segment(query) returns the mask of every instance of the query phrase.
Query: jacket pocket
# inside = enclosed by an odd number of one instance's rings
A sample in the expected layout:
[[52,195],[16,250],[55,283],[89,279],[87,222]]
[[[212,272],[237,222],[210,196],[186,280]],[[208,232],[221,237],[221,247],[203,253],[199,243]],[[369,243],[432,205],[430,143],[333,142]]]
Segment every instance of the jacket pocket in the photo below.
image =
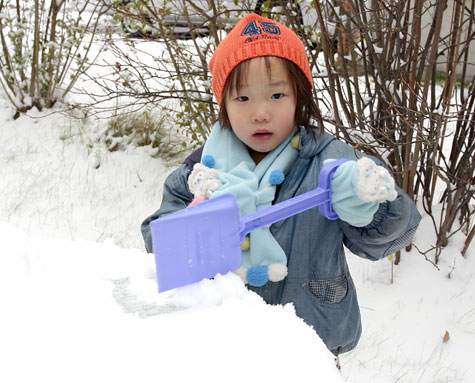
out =
[[308,280],[308,288],[311,293],[317,298],[325,303],[334,304],[340,303],[346,296],[348,292],[348,281],[345,275],[335,278],[323,280]]

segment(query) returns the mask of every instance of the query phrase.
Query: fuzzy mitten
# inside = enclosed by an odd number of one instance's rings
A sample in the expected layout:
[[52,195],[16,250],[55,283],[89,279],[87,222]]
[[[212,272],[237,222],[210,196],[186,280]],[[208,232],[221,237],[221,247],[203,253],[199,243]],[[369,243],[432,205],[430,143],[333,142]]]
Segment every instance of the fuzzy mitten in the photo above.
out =
[[214,192],[220,188],[222,184],[218,177],[218,172],[214,169],[208,167],[200,163],[196,163],[193,168],[188,179],[188,185],[191,192],[193,193],[194,197],[193,201],[188,206],[192,206],[209,199]]
[[342,164],[332,176],[332,205],[341,220],[348,222],[351,226],[362,227],[368,225],[373,219],[374,214],[378,209],[379,203],[396,199],[397,195],[394,180],[386,168],[376,165],[373,160],[364,157],[356,161],[349,161]]

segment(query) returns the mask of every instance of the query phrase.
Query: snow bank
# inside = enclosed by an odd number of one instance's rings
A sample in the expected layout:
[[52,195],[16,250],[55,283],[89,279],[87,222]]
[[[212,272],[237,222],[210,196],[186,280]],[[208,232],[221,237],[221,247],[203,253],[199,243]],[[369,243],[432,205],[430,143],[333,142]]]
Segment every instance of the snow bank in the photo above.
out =
[[29,235],[5,222],[0,222],[0,302],[3,314],[0,330],[0,353],[3,366],[0,370],[0,382],[46,381],[51,382],[173,382],[202,381],[213,382],[272,381],[276,382],[303,381],[342,382],[331,355],[315,332],[296,316],[292,306],[269,306],[257,295],[247,290],[237,276],[230,274],[161,294],[157,293],[153,257],[139,250],[120,248],[113,244],[82,241],[56,240],[38,235]]

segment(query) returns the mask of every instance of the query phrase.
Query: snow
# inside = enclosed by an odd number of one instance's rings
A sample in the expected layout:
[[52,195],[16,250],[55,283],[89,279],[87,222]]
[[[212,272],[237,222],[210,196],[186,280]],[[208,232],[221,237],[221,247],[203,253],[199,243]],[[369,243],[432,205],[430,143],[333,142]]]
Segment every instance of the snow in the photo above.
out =
[[[225,381],[240,381],[250,374],[257,379],[304,379],[312,375],[317,367],[324,381],[341,382],[331,357],[313,331],[296,317],[292,307],[274,307],[266,305],[258,296],[247,291],[236,275],[223,276],[165,294],[157,295],[153,260],[141,250],[120,248],[109,242],[100,243],[80,240],[75,241],[59,240],[23,232],[4,222],[0,226],[1,254],[1,280],[2,298],[1,352],[2,360],[1,381],[8,382],[45,381],[51,382],[152,381],[184,382],[211,374],[209,381],[222,381],[222,377],[230,375]],[[287,366],[272,367],[283,350],[300,350],[286,357]],[[268,349],[267,356],[261,356],[262,349]],[[235,368],[243,363],[247,368]],[[245,355],[246,362],[240,359]]]
[[[348,252],[347,257],[357,287],[363,322],[363,336],[356,350],[341,355],[342,373],[336,371],[333,358],[314,331],[296,316],[292,306],[268,306],[254,293],[247,291],[237,276],[229,274],[161,294],[157,292],[153,257],[145,253],[140,232],[140,222],[159,206],[163,180],[175,165],[150,156],[149,148],[130,148],[123,152],[108,152],[98,141],[105,122],[73,119],[66,115],[32,112],[15,121],[6,101],[0,98],[0,191],[0,304],[2,309],[0,332],[0,382],[102,382],[159,381],[170,382],[201,381],[216,382],[259,381],[382,382],[475,382],[475,366],[471,352],[475,344],[475,253],[472,245],[465,258],[460,256],[464,238],[460,232],[452,237],[437,269],[414,249],[402,255],[402,263],[396,267],[387,259],[374,263],[360,259]],[[429,249],[434,241],[432,221],[425,215],[414,242],[421,251]],[[446,331],[451,338],[444,342]]]

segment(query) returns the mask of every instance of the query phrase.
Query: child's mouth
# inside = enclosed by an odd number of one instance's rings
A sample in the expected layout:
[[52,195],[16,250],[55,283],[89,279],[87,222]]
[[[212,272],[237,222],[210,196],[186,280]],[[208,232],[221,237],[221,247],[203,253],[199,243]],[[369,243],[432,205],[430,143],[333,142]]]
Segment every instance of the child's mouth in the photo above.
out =
[[253,134],[253,138],[257,139],[255,140],[264,141],[270,139],[272,135],[272,133],[266,130],[258,130]]

